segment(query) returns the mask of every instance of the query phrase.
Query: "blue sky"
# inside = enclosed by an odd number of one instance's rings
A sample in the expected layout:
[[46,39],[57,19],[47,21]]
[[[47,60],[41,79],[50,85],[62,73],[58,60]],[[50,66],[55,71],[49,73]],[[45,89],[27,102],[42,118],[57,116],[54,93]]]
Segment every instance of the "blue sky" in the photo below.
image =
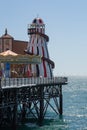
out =
[[0,36],[5,33],[4,32],[5,28],[9,29],[8,30],[8,33],[14,37],[14,39],[20,40],[24,40],[28,41],[27,28],[28,24],[30,24],[34,18],[38,15],[41,17],[46,25],[46,34],[49,36],[50,40],[48,44],[48,46],[50,57],[55,63],[54,75],[62,76],[74,75],[87,76],[87,0],[0,0]]

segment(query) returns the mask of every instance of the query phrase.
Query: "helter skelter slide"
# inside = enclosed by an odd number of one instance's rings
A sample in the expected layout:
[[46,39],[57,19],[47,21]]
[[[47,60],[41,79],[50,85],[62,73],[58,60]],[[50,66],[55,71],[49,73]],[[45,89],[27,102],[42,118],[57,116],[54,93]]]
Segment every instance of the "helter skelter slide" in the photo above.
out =
[[53,77],[53,73],[52,71],[54,67],[55,66],[53,61],[49,58],[49,54],[47,44],[48,40],[49,42],[49,38],[45,33],[45,25],[42,19],[37,17],[38,18],[36,18],[31,22],[33,23],[28,26],[28,30],[29,40],[27,48],[27,53],[31,55],[40,55],[42,57],[42,61],[41,64],[31,65],[29,65],[29,68],[32,74],[36,74],[33,76],[40,77],[49,77],[49,78]]

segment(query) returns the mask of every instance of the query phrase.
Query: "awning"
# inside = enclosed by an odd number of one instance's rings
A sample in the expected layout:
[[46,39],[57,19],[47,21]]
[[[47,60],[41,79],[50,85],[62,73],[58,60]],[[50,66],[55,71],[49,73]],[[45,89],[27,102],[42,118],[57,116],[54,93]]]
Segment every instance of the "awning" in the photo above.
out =
[[41,63],[41,56],[31,55],[27,55],[29,54],[24,55],[18,54],[10,50],[7,50],[7,51],[0,53],[0,61],[1,63],[5,63],[8,62],[12,64],[17,64],[15,63],[20,64],[37,64]]

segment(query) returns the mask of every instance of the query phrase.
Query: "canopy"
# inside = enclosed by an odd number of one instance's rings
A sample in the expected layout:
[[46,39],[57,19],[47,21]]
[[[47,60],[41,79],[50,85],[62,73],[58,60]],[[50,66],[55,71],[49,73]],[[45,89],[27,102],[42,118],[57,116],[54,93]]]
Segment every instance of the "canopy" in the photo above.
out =
[[18,54],[10,50],[6,50],[8,51],[5,51],[1,53],[0,52],[0,56],[9,56],[9,55],[13,56],[17,56]]
[[25,55],[18,54],[10,50],[7,50],[7,51],[0,53],[0,62],[5,63],[7,62],[15,64],[15,63],[20,64],[37,64],[41,63],[41,57],[40,56],[32,55],[27,54]]

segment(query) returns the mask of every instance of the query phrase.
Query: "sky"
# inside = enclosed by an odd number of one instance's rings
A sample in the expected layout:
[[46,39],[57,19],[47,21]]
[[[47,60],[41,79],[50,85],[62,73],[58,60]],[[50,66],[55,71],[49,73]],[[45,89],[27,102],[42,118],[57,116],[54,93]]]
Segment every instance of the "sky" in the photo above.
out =
[[9,34],[14,37],[15,40],[24,40],[28,42],[29,38],[27,34],[27,30],[28,24],[31,24],[34,18],[38,17],[42,18],[45,24],[45,31],[46,33],[49,37],[48,48],[50,57],[55,63],[54,75],[57,76],[68,76],[72,75],[79,76],[87,76],[87,0],[0,0],[0,35],[1,37],[4,33],[6,27],[7,29]]

